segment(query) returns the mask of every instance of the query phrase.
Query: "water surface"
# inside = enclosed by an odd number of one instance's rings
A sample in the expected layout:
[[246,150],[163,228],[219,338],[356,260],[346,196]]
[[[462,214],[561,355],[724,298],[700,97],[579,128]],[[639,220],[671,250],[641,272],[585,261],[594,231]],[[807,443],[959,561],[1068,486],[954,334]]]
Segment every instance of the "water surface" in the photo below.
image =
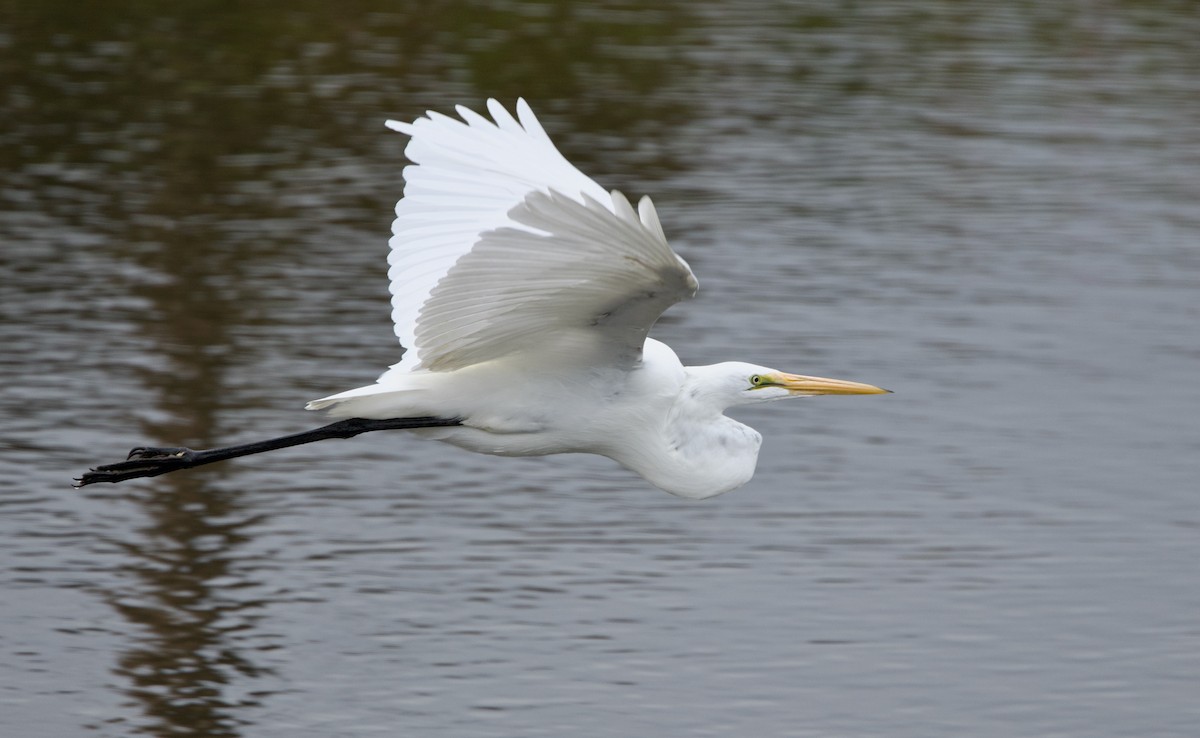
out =
[[[250,8],[29,4],[0,11],[5,127],[0,136],[0,447],[7,472],[0,479],[0,725],[6,735],[411,736],[1192,736],[1199,721],[1200,431],[1200,178],[1199,19],[1187,3],[664,3],[387,3],[367,1],[259,3]],[[668,497],[602,458],[490,459],[388,433],[325,443],[136,483],[71,491],[69,477],[140,444],[211,446],[314,426],[303,401],[368,382],[398,356],[388,319],[384,260],[389,211],[400,190],[403,140],[380,122],[494,97],[527,96],[565,153],[606,186],[653,195],[669,235],[700,277],[701,298],[672,310],[654,331],[691,364],[738,358],[797,372],[860,379],[896,390],[889,398],[827,398],[738,412],[767,437],[756,478],[742,490],[700,504]]]

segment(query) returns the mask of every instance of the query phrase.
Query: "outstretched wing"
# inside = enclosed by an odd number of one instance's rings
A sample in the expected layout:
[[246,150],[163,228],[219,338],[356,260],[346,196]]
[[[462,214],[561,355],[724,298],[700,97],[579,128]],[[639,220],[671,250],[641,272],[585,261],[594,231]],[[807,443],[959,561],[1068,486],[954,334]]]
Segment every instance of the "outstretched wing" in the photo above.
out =
[[651,326],[670,305],[694,295],[698,285],[688,265],[669,248],[650,199],[642,198],[637,213],[619,191],[600,202],[585,194],[582,202],[553,191],[531,193],[508,214],[514,225],[486,232],[475,246],[447,272],[419,313],[416,336],[423,367],[436,371],[451,370],[528,351],[570,353],[582,347],[599,348],[613,364],[636,361]]
[[613,362],[639,350],[651,325],[668,306],[695,293],[696,281],[689,268],[668,246],[651,202],[644,197],[637,213],[620,193],[609,194],[559,154],[524,100],[517,102],[518,120],[492,99],[487,106],[495,122],[459,106],[463,122],[433,112],[411,124],[388,121],[389,127],[412,136],[405,154],[415,163],[404,170],[406,184],[393,227],[389,275],[396,335],[407,350],[402,361],[381,378],[415,369],[448,370],[551,344],[572,331],[587,330],[613,347]]
[[407,352],[392,371],[406,372],[424,364],[423,350],[415,334],[418,314],[436,286],[455,263],[478,243],[482,233],[513,225],[508,213],[531,192],[555,190],[581,201],[584,194],[603,201],[609,197],[601,187],[568,162],[554,146],[524,100],[517,100],[517,120],[494,99],[486,104],[495,122],[462,106],[456,107],[462,121],[432,111],[410,124],[388,120],[388,127],[411,136],[405,155],[414,163],[404,169],[404,196],[397,204],[390,243],[389,274],[395,332]]

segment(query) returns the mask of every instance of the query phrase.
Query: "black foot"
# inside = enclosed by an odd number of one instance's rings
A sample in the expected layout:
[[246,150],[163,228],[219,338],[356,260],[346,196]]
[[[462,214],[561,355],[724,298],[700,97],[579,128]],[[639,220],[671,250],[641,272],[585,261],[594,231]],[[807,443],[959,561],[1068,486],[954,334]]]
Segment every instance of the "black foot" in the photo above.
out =
[[104,482],[113,483],[135,478],[156,476],[195,465],[197,453],[190,449],[178,447],[138,447],[131,450],[125,461],[96,467],[85,473],[74,482],[76,488],[95,483]]

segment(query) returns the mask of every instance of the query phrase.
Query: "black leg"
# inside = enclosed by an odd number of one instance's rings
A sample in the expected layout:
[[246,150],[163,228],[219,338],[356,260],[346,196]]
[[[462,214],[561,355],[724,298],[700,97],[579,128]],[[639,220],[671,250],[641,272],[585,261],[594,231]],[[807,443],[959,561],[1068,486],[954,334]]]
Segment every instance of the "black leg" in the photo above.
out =
[[156,476],[181,469],[190,468],[228,459],[334,438],[350,438],[369,431],[455,426],[461,424],[461,420],[432,417],[417,417],[380,420],[354,418],[340,421],[312,430],[258,442],[206,450],[196,450],[174,447],[139,447],[132,449],[125,461],[95,467],[76,480],[75,487],[101,482],[118,482],[134,478]]

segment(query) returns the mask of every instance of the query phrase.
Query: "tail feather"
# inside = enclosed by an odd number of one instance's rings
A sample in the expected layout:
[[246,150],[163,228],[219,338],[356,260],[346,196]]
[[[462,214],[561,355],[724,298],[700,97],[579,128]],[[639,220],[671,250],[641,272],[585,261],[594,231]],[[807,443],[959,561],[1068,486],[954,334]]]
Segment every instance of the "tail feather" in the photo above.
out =
[[308,402],[304,408],[308,410],[325,410],[330,418],[344,418],[386,419],[404,417],[420,417],[436,415],[420,401],[427,394],[421,389],[397,389],[379,385],[372,385],[351,390]]

